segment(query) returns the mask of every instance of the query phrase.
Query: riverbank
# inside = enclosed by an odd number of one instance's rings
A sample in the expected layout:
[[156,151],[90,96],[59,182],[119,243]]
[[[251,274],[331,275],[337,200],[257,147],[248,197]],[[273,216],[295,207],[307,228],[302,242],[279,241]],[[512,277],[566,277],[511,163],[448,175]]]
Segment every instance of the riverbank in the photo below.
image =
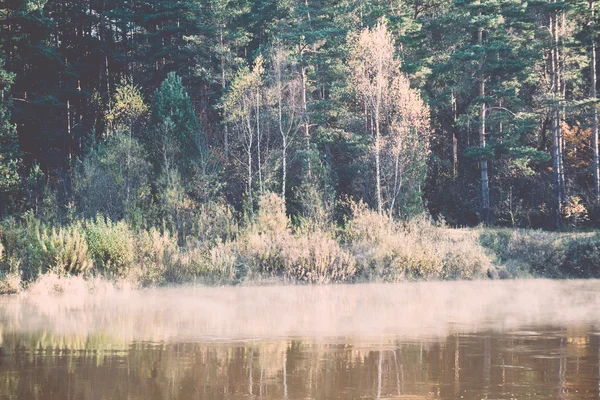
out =
[[188,236],[184,241],[169,232],[156,229],[134,229],[123,221],[115,223],[100,216],[93,220],[81,220],[58,228],[47,226],[29,215],[20,222],[3,223],[0,233],[0,293],[8,294],[39,287],[58,287],[59,292],[68,280],[60,277],[73,276],[89,281],[100,279],[138,287],[159,286],[190,283],[212,285],[283,283],[309,283],[313,284],[428,280],[495,279],[532,277],[565,278],[600,278],[600,235],[593,233],[570,234],[536,231],[500,229],[454,229],[434,224],[423,218],[405,222],[392,221],[359,204],[352,205],[351,213],[342,226],[325,223],[306,222],[292,226],[278,197],[273,195],[264,198],[254,220],[241,228],[226,210],[214,208],[198,226],[198,234]]

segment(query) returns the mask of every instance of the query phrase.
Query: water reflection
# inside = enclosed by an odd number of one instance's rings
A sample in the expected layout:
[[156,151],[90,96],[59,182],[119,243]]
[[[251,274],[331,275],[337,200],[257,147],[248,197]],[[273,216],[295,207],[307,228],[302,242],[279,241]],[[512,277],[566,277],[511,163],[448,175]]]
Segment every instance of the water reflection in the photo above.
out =
[[[103,298],[91,298],[75,305],[63,300],[22,298],[0,299],[0,399],[333,399],[374,398],[417,399],[501,399],[524,398],[597,399],[600,395],[600,332],[598,321],[598,282],[541,282],[518,287],[502,284],[487,286],[487,292],[476,288],[478,283],[450,285],[340,287],[322,288],[252,288],[254,292],[230,289],[212,289],[204,294],[181,289],[124,294]],[[280,302],[270,305],[271,313],[258,308],[250,315],[241,315],[275,300]],[[561,310],[546,307],[562,302]],[[458,299],[468,295],[470,303]],[[529,298],[529,305],[518,302]]]
[[[344,343],[337,341],[296,340],[238,343],[166,343],[160,344],[136,342],[122,348],[97,350],[88,343],[64,341],[64,347],[43,346],[39,338],[32,339],[11,335],[5,336],[0,361],[0,399],[198,399],[399,398],[447,399],[458,398],[598,398],[600,336],[583,327],[572,330],[548,330],[524,333],[453,335],[442,341],[418,343],[392,339],[381,340],[377,343],[348,340]],[[41,348],[26,347],[37,340]]]

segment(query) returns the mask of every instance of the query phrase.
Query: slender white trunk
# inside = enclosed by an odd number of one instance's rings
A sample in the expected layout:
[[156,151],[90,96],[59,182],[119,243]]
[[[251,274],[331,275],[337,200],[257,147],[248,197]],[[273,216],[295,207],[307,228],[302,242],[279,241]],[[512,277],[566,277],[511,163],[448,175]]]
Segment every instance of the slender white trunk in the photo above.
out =
[[452,90],[452,100],[451,98],[454,126],[452,130],[452,135],[453,157],[453,175],[456,179],[457,176],[458,158],[458,142],[456,133],[457,119],[457,111],[456,100],[454,94],[454,90]]
[[246,142],[247,164],[247,194],[250,207],[251,211],[253,210],[253,198],[252,183],[253,179],[252,174],[252,150],[254,137],[252,116],[251,115],[251,110],[253,106],[250,99],[250,104],[245,104],[244,109],[248,111],[245,117],[246,130]]
[[[222,23],[219,28],[220,39],[221,53],[221,85],[224,94],[226,86],[225,69],[224,41],[223,26]],[[226,122],[224,122],[224,152],[225,160],[228,161],[229,149],[229,137],[228,126]]]
[[[482,204],[481,205],[481,222],[487,226],[490,224],[490,211],[489,188],[488,165],[487,159],[483,156],[480,161],[481,183]],[[479,142],[481,150],[486,148],[486,105],[483,100],[485,96],[485,80],[483,76],[480,76],[479,81],[479,95],[481,100],[480,111]],[[478,29],[478,42],[481,47],[483,44],[483,29]]]
[[[552,46],[551,59],[553,106],[552,114],[553,158],[553,173],[554,183],[555,207],[555,224],[556,228],[560,227],[561,218],[565,195],[564,186],[564,175],[562,171],[563,166],[562,157],[561,109],[559,102],[562,94],[561,86],[559,40],[558,11],[553,11],[550,17],[550,30],[552,34]],[[552,1],[556,4],[556,0]]]
[[564,46],[564,38],[566,34],[566,15],[564,11],[561,11],[561,23],[559,32],[558,30],[558,20],[557,24],[558,37],[557,42],[557,59],[559,60],[558,67],[558,86],[560,89],[560,98],[562,103],[560,109],[558,130],[559,140],[560,183],[561,197],[562,204],[566,204],[566,184],[564,160],[564,137],[562,133],[562,127],[563,123],[566,119],[566,85],[564,79],[563,71],[565,71]]
[[375,124],[376,128],[375,149],[376,173],[376,180],[377,202],[377,207],[379,215],[383,214],[382,213],[382,208],[381,185],[381,178],[380,155],[380,126],[379,105],[377,105],[375,109]]
[[593,103],[592,110],[592,125],[593,147],[594,187],[596,202],[600,202],[600,162],[598,138],[598,105],[596,104],[597,96],[597,61],[596,40],[595,17],[595,0],[590,0],[590,5],[592,24],[591,64],[591,95]]
[[311,175],[310,150],[310,132],[308,115],[307,108],[307,90],[306,73],[306,69],[301,64],[300,68],[301,74],[302,98],[302,117],[304,125],[304,131],[306,151],[307,163],[307,176],[310,177]]
[[248,176],[247,180],[248,182],[247,190],[248,192],[248,197],[251,207],[252,207],[253,200],[252,195],[252,155],[251,150],[252,149],[248,148],[247,152],[247,156],[248,162],[247,160]]
[[257,154],[259,185],[261,195],[264,191],[262,175],[261,147],[261,140],[260,117],[260,100],[261,102],[260,90],[258,87],[256,93],[255,105],[256,109],[255,114],[256,123],[257,143]]

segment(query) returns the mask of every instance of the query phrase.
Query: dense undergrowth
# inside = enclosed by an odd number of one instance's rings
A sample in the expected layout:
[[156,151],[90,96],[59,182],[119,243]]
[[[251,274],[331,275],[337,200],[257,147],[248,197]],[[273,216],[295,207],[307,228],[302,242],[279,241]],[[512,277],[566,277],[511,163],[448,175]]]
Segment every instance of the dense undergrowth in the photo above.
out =
[[538,230],[491,229],[480,231],[480,242],[486,248],[492,251],[497,263],[504,266],[506,270],[511,276],[520,277],[573,278],[600,278],[600,233],[571,233],[549,232]]
[[423,279],[429,280],[494,278],[534,276],[557,277],[600,277],[600,235],[576,236],[536,231],[474,229],[470,230],[454,230],[435,224],[422,217],[406,222],[393,221],[359,204],[351,204],[349,216],[342,225],[304,221],[293,226],[286,215],[282,199],[272,194],[261,197],[260,207],[252,221],[240,226],[230,209],[224,206],[207,207],[195,225],[196,231],[183,239],[165,229],[134,229],[124,221],[114,222],[102,216],[73,222],[62,227],[50,227],[29,214],[20,221],[8,221],[2,224],[0,232],[0,293],[16,293],[25,288],[39,287],[44,279],[55,288],[62,277],[75,276],[89,280],[102,279],[128,283],[137,286],[154,286],[191,283],[214,284],[232,284],[276,282],[293,283],[388,282]]

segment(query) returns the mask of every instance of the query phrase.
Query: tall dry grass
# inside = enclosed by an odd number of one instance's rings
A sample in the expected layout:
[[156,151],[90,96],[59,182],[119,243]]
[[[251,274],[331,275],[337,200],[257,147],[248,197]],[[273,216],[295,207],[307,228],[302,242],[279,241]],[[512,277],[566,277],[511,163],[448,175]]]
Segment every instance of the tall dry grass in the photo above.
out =
[[489,256],[473,235],[454,235],[445,227],[436,226],[424,218],[419,218],[403,223],[392,220],[369,209],[363,204],[353,204],[352,215],[345,228],[345,240],[356,260],[359,279],[370,281],[396,281],[420,279],[473,279],[483,277],[494,268]]

